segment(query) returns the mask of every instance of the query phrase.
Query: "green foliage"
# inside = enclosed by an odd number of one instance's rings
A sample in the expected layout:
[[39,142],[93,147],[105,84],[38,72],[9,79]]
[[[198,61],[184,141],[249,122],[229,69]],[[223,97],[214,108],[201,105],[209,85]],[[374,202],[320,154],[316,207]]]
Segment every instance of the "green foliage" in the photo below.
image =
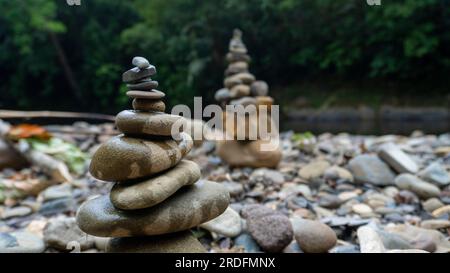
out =
[[159,69],[155,79],[160,82],[160,89],[168,94],[169,106],[180,103],[191,104],[195,95],[212,101],[214,91],[221,88],[225,66],[224,57],[233,28],[241,28],[244,32],[244,40],[252,57],[251,71],[260,79],[268,81],[271,86],[285,86],[299,81],[332,75],[347,80],[388,80],[412,82],[427,79],[445,86],[450,68],[450,31],[450,0],[412,0],[382,1],[382,6],[368,6],[365,0],[221,0],[210,1],[190,0],[96,0],[82,1],[82,5],[69,7],[64,1],[48,0],[0,0],[2,11],[0,15],[0,72],[2,79],[0,86],[0,107],[71,109],[114,113],[130,102],[123,94],[126,90],[120,79],[121,72],[131,67],[130,60],[135,55],[146,56]]

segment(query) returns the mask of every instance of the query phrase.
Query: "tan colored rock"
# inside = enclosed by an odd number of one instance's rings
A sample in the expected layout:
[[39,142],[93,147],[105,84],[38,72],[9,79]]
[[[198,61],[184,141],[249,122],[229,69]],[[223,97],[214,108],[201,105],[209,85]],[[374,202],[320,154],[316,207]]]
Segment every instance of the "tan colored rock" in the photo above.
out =
[[421,222],[420,226],[423,228],[430,229],[441,229],[450,228],[450,222],[449,220],[437,219],[432,219],[430,220],[426,220]]
[[323,175],[326,170],[331,166],[330,163],[324,160],[318,160],[313,162],[312,162],[302,167],[298,173],[301,178],[308,180],[314,179],[319,177]]
[[180,116],[167,114],[160,112],[143,112],[128,110],[126,110],[119,113],[116,117],[116,126],[121,132],[127,135],[137,135],[135,136],[144,135],[169,136],[173,133],[177,134],[182,131],[186,123],[186,119]]
[[201,176],[200,170],[197,164],[193,161],[183,160],[173,168],[166,171],[146,180],[138,182],[124,182],[116,183],[112,189],[110,195],[111,201],[116,208],[127,210],[133,210],[146,208],[154,206],[164,201],[172,195],[183,186],[191,185],[199,180]]
[[[221,141],[217,142],[216,149],[217,154],[226,162],[230,165],[236,167],[250,167],[259,168],[264,167],[271,168],[275,168],[281,160],[282,156],[280,148],[273,142],[263,140],[259,140],[247,142],[243,142],[232,140],[228,141]],[[262,151],[262,145],[268,145],[273,148],[268,151]]]
[[191,149],[193,145],[191,137],[185,133],[180,133],[181,141],[169,140],[150,140],[126,137],[122,135],[112,138],[101,146],[95,153],[92,158],[90,166],[90,173],[97,179],[114,182],[146,177],[166,170],[176,165]]
[[329,250],[336,245],[337,239],[336,233],[328,226],[318,221],[316,221],[298,218],[291,219],[294,230],[294,235],[297,242],[301,249],[306,253],[325,253]]
[[441,207],[433,211],[432,214],[435,217],[439,217],[445,213],[450,213],[450,205],[446,205],[446,206]]
[[244,96],[248,96],[250,93],[250,87],[247,85],[241,84],[237,84],[239,85],[234,85],[230,90],[230,94],[232,98],[239,98]]

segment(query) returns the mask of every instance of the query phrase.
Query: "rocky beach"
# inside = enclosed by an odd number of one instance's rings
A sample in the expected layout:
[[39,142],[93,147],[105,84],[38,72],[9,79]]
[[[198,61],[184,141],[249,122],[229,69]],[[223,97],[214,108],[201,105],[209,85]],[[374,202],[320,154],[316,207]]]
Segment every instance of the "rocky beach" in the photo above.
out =
[[[216,155],[214,142],[206,141],[191,150],[178,166],[160,177],[165,181],[174,181],[174,187],[187,183],[192,179],[176,173],[185,167],[198,165],[201,172],[201,178],[228,190],[231,199],[229,207],[218,217],[194,227],[175,238],[169,234],[162,237],[166,245],[195,245],[213,253],[270,252],[303,253],[387,253],[450,252],[450,134],[431,135],[416,131],[408,136],[385,135],[381,136],[367,136],[325,133],[318,135],[288,131],[280,133],[282,160],[276,168],[231,168]],[[55,183],[35,165],[17,169],[3,168],[0,180],[0,252],[104,252],[108,244],[119,249],[145,244],[154,246],[155,236],[132,238],[124,242],[109,239],[123,233],[118,229],[113,233],[107,233],[104,227],[93,228],[93,235],[88,235],[77,224],[75,214],[82,203],[86,201],[94,206],[111,206],[110,202],[103,202],[111,191],[111,200],[126,209],[138,209],[160,201],[143,197],[140,183],[128,188],[123,185],[100,181],[87,172],[90,160],[86,160],[82,173],[69,182]],[[92,134],[53,133],[53,135],[77,146],[91,157],[105,143],[113,141],[116,132],[112,124],[98,125],[77,123],[72,126],[52,126],[52,128],[75,128]],[[11,163],[18,164],[17,157],[9,158],[2,152],[2,164]],[[155,223],[145,234],[165,232]],[[133,235],[142,234],[141,226],[130,223]],[[133,214],[133,221],[146,221],[144,213]],[[189,214],[185,206],[180,206],[182,215]],[[108,221],[108,216],[104,215],[100,221]],[[109,214],[114,209],[105,207]],[[206,189],[210,193],[215,191]]]

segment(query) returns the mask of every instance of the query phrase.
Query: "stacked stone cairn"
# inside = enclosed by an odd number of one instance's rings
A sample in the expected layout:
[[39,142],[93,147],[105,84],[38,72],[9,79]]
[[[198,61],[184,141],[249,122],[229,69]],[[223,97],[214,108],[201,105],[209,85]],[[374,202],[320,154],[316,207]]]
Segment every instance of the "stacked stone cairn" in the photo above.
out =
[[189,230],[222,214],[229,205],[229,193],[221,184],[200,180],[201,175],[199,167],[196,163],[182,159],[193,147],[192,138],[181,129],[173,131],[177,122],[183,122],[183,117],[164,113],[165,105],[162,100],[166,94],[156,90],[158,83],[150,78],[157,70],[145,58],[135,57],[132,62],[135,67],[123,73],[123,80],[129,89],[126,95],[133,99],[133,110],[126,110],[119,113],[116,118],[116,126],[123,134],[112,138],[100,146],[93,156],[90,166],[90,174],[97,179],[114,183],[109,196],[101,196],[87,201],[81,205],[77,213],[77,225],[88,234],[100,237],[111,237],[106,249],[110,252],[206,252],[199,241],[195,239]]
[[[242,40],[242,31],[235,29],[229,45],[229,52],[226,56],[228,66],[225,72],[224,88],[217,91],[214,98],[224,107],[227,105],[244,106],[254,105],[256,110],[256,114],[249,114],[245,116],[245,122],[238,122],[237,115],[235,112],[225,111],[223,115],[223,129],[228,138],[217,143],[217,152],[220,157],[231,166],[240,167],[264,167],[273,168],[277,166],[281,159],[281,151],[277,144],[273,144],[273,140],[263,139],[259,134],[258,119],[263,105],[267,107],[267,127],[270,131],[277,130],[273,124],[270,112],[274,99],[267,95],[269,90],[267,82],[261,81],[257,81],[253,75],[249,72],[249,64],[251,60],[246,47]],[[267,150],[262,150],[262,145],[273,145],[273,149]],[[238,132],[244,132],[244,138],[239,140],[238,136]]]

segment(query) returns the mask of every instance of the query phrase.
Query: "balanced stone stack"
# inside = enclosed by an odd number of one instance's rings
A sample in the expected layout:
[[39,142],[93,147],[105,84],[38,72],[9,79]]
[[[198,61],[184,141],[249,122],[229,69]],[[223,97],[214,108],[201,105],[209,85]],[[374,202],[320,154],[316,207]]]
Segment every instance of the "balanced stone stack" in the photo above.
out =
[[[90,174],[100,180],[114,182],[109,196],[102,196],[89,200],[82,204],[77,213],[77,222],[80,228],[88,234],[101,237],[112,237],[107,246],[108,252],[205,252],[204,248],[191,234],[189,229],[215,218],[224,212],[229,202],[229,192],[221,185],[213,182],[200,180],[201,173],[197,163],[182,159],[193,147],[193,140],[177,123],[184,122],[182,117],[164,113],[165,105],[162,100],[165,94],[156,90],[158,83],[149,78],[156,74],[156,70],[145,58],[135,57],[132,62],[135,67],[123,73],[123,80],[130,90],[127,94],[133,101],[133,110],[124,110],[116,116],[116,126],[123,134],[112,138],[98,148],[92,159],[90,166]],[[172,130],[179,127],[182,129]]]
[[[253,75],[248,70],[251,59],[247,52],[247,49],[242,40],[242,31],[235,29],[229,45],[229,53],[225,56],[229,64],[225,72],[224,88],[217,91],[215,95],[215,99],[220,102],[223,107],[228,104],[233,105],[241,105],[245,107],[250,105],[254,105],[256,110],[256,114],[246,114],[243,121],[238,121],[236,113],[227,111],[223,114],[223,127],[225,134],[234,140],[223,140],[218,142],[217,148],[217,152],[222,159],[232,166],[249,167],[266,167],[273,168],[277,166],[281,159],[281,152],[278,146],[274,144],[273,140],[263,139],[259,133],[259,117],[263,105],[267,107],[267,127],[270,132],[278,129],[274,127],[270,113],[271,107],[274,99],[268,96],[269,87],[267,83],[263,81],[257,81]],[[272,149],[262,150],[263,145],[267,146],[271,146]],[[239,132],[244,132],[242,140],[238,138]]]

